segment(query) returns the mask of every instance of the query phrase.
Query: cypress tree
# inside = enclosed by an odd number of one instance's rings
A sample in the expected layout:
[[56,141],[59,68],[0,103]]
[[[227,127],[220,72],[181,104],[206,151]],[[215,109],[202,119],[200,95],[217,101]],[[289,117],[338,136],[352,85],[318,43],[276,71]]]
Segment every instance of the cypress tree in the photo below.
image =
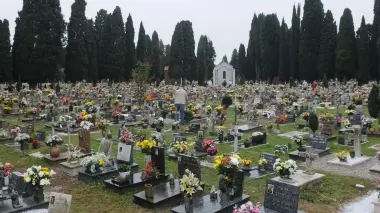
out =
[[102,9],[97,13],[95,20],[96,39],[97,45],[97,64],[98,78],[101,79],[107,79],[106,72],[105,74],[104,66],[106,55],[106,46],[105,41],[106,43],[106,24],[108,16],[108,14],[106,10]]
[[184,60],[183,64],[184,76],[188,81],[196,80],[195,76],[196,68],[195,44],[194,34],[192,26],[192,22],[188,21],[181,21],[180,24],[182,25],[183,33],[184,48],[183,50]]
[[141,21],[139,32],[137,45],[136,50],[136,56],[138,61],[143,62],[145,61],[145,57],[146,47],[145,48],[146,43],[145,30],[142,22]]
[[125,59],[126,57],[126,63],[124,77],[127,80],[131,79],[132,71],[136,64],[136,51],[135,44],[134,40],[135,34],[133,23],[133,21],[131,16],[129,13],[126,24],[126,54]]
[[245,48],[244,44],[240,44],[238,54],[238,62],[236,72],[236,74],[234,75],[238,76],[243,79],[246,79],[249,74],[247,72],[247,60]]
[[299,57],[300,29],[300,20],[301,22],[300,15],[300,4],[298,4],[297,11],[295,5],[293,6],[292,23],[291,31],[290,58],[290,77],[293,77],[293,79],[297,79],[299,78],[298,74],[299,74]]
[[228,63],[228,60],[226,55],[224,55],[222,59],[222,62]]
[[170,64],[169,75],[171,77],[178,80],[182,77],[184,73],[183,69],[184,53],[184,46],[183,31],[181,23],[177,23],[172,37],[171,44]]
[[206,51],[207,59],[208,59],[207,61],[208,63],[206,72],[205,81],[212,79],[213,75],[213,71],[215,67],[215,63],[216,53],[213,44],[213,43],[208,37],[208,43]]
[[258,21],[257,18],[258,20],[256,13],[255,13],[251,23],[251,27],[249,35],[249,39],[247,51],[247,68],[248,72],[245,74],[245,78],[248,80],[253,80],[255,77],[255,31],[257,27],[256,25]]
[[160,39],[159,44],[159,57],[160,63],[159,68],[160,66],[159,75],[159,79],[164,79],[164,70],[165,64],[164,66],[165,54],[165,46],[162,40],[163,39]]
[[70,21],[68,25],[68,40],[66,62],[66,67],[65,71],[67,80],[73,82],[79,81],[83,79],[87,79],[88,75],[88,60],[86,46],[86,39],[85,34],[86,30],[87,20],[85,16],[86,4],[87,4],[85,0],[75,0],[71,7],[71,14]]
[[314,135],[315,133],[318,129],[319,125],[319,122],[318,117],[315,112],[309,112],[309,126],[312,131],[313,131]]
[[304,11],[303,18],[301,23],[300,38],[299,61],[299,80],[303,80],[312,81],[317,78],[318,68],[318,55],[320,48],[320,36],[323,23],[324,14],[323,7],[321,0],[306,0],[304,6]]
[[262,62],[261,43],[261,26],[263,21],[265,17],[263,13],[259,14],[257,19],[255,23],[254,22],[253,35],[253,43],[254,53],[255,71],[253,75],[246,80],[252,80],[256,79],[258,81],[262,79],[263,75]]
[[13,74],[13,78],[14,80],[18,80],[18,76],[17,72],[20,71],[16,68],[18,67],[17,58],[18,58],[17,51],[21,41],[20,40],[20,29],[21,25],[20,21],[20,17],[17,17],[15,22],[16,24],[14,36],[12,51],[12,60]]
[[87,21],[86,36],[86,44],[88,63],[88,80],[89,80],[95,85],[97,81],[98,76],[97,63],[97,50],[96,33],[93,20],[91,19]]
[[377,85],[373,85],[373,86],[368,97],[368,111],[370,116],[374,118],[378,118],[380,110],[380,102],[379,89]]
[[159,82],[161,80],[160,77],[160,54],[159,43],[159,39],[158,35],[156,31],[154,31],[152,35],[151,50],[151,62],[150,77],[155,81]]
[[356,39],[357,37],[357,43],[358,71],[358,84],[361,85],[368,83],[369,79],[370,69],[370,39],[368,30],[367,25],[366,25],[364,16],[363,15],[360,28],[358,29]]
[[201,36],[198,43],[197,52],[196,71],[198,84],[201,85],[203,84],[205,73],[206,68],[207,64],[206,60],[206,53],[207,37],[203,35],[201,35]]
[[279,39],[280,27],[278,19],[276,14],[270,14],[265,17],[262,23],[261,28],[261,39],[260,43],[261,49],[261,53],[263,72],[262,79],[273,80],[277,76],[278,72],[278,68],[279,46]]
[[283,18],[280,31],[279,52],[279,63],[278,72],[279,80],[282,81],[287,81],[289,78],[289,59],[290,61],[289,54],[289,44],[288,31],[288,27]]
[[238,68],[238,53],[237,49],[234,49],[231,56],[230,65],[233,66],[233,67],[236,71]]
[[149,35],[146,35],[145,38],[145,61],[150,62],[151,62],[151,58],[152,46],[152,41]]
[[345,77],[348,79],[355,78],[356,64],[356,60],[355,35],[352,15],[350,9],[346,8],[340,20],[339,32],[337,40],[336,59],[336,75],[338,79],[342,79]]
[[379,64],[377,46],[377,42],[380,36],[380,0],[375,0],[374,3],[374,18],[371,31],[372,36],[370,37],[371,39],[371,50],[370,67],[371,73],[370,71],[371,78],[379,80],[380,76],[378,74],[378,70]]
[[11,47],[10,38],[9,23],[7,19],[4,19],[2,22],[0,19],[0,77],[1,81],[12,81],[13,77],[12,70],[12,62]]
[[323,25],[321,32],[320,47],[319,57],[318,70],[318,79],[322,79],[325,73],[328,79],[334,78],[335,74],[335,53],[336,49],[337,31],[337,27],[332,14],[330,10],[328,10],[324,18]]

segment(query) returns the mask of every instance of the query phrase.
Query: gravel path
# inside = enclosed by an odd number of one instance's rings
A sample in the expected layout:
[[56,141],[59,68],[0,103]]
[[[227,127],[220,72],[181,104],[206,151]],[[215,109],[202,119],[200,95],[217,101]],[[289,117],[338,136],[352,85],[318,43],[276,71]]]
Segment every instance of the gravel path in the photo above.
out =
[[[380,175],[380,174],[374,173],[369,171],[369,169],[373,166],[377,164],[380,164],[379,160],[373,157],[368,161],[362,164],[357,165],[352,167],[353,168],[344,167],[336,165],[327,164],[327,162],[336,158],[333,154],[326,156],[318,159],[314,161],[313,162],[312,168],[321,170],[345,176],[349,176],[362,178],[369,179],[379,179]],[[305,165],[305,162],[300,165]]]

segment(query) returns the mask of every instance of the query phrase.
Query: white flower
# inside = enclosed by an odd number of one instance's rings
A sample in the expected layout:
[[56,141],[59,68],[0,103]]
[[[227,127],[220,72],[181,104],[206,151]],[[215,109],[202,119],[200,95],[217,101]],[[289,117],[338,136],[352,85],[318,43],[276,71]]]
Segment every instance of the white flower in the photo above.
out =
[[231,164],[234,165],[238,165],[239,164],[239,160],[237,158],[231,157],[230,160]]
[[44,176],[44,172],[41,171],[38,173],[39,177],[43,177]]
[[289,171],[292,175],[294,173],[294,169],[293,168],[289,168]]
[[40,180],[40,185],[43,186],[50,185],[50,180],[45,178]]

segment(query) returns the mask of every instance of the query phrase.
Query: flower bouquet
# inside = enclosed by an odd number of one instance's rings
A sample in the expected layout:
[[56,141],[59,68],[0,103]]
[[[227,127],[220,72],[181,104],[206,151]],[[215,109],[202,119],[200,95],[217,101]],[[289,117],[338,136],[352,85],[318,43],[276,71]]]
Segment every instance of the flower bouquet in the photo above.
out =
[[194,142],[178,141],[174,143],[172,147],[174,152],[177,154],[182,154],[186,153],[191,152],[194,148],[195,143]]
[[30,135],[29,135],[25,133],[21,133],[17,135],[14,140],[16,141],[14,142],[17,142],[21,144],[25,143],[29,143],[28,142],[30,139]]
[[243,159],[242,162],[243,166],[242,169],[243,171],[248,173],[252,170],[251,165],[252,167],[252,161],[248,159]]
[[131,132],[130,133],[128,129],[124,129],[121,133],[120,136],[119,140],[121,141],[119,142],[126,143],[128,145],[132,145],[134,141],[133,140],[133,136]]
[[213,168],[217,170],[218,171],[218,175],[220,175],[220,184],[219,189],[221,189],[224,193],[227,187],[228,188],[232,187],[233,180],[236,172],[238,171],[241,160],[241,159],[238,155],[234,154],[224,154],[222,155],[218,155],[215,159],[215,164],[214,162]]
[[6,186],[10,185],[9,184],[9,176],[13,167],[10,163],[6,163],[4,164],[0,162],[0,178],[3,178],[4,182],[5,183],[1,183],[0,181],[0,185],[3,184]]
[[120,101],[118,100],[120,99],[114,99],[113,102],[112,102],[114,106],[118,106]]
[[57,135],[49,135],[47,140],[45,142],[46,145],[50,147],[54,147],[62,144],[63,142],[62,138],[61,138]]
[[3,109],[4,114],[10,114],[13,110],[14,109],[10,106],[4,106]]
[[275,145],[275,149],[274,153],[278,156],[280,156],[286,154],[289,150],[288,146],[284,145]]
[[344,119],[343,123],[342,124],[344,128],[350,128],[351,127],[351,123],[348,119]]
[[44,198],[43,187],[51,184],[50,181],[51,177],[56,173],[52,170],[47,169],[49,168],[43,168],[40,166],[33,166],[29,168],[28,168],[24,174],[24,180],[27,184],[31,184],[34,189],[35,189],[35,193],[33,197],[35,202],[40,202],[44,200]]
[[280,161],[282,160],[278,158],[274,164],[273,167],[273,169],[279,173],[280,177],[287,178],[289,179],[291,174],[292,176],[297,169],[297,166],[295,161],[293,160],[288,160],[284,162]]
[[101,154],[98,154],[82,158],[80,161],[80,165],[84,167],[86,173],[94,174],[102,171],[103,170],[103,166],[106,164],[107,158],[103,153],[99,153]]
[[11,136],[15,138],[20,132],[21,134],[21,130],[20,127],[16,126],[13,126],[10,131]]
[[222,106],[219,106],[215,107],[215,109],[216,110],[218,117],[220,115],[222,110],[223,110],[223,107]]
[[347,109],[349,110],[345,110],[345,113],[350,116],[355,115],[357,112],[355,110],[351,110]]
[[309,119],[309,112],[303,112],[302,115],[302,119],[307,122]]
[[268,162],[267,161],[264,157],[261,157],[258,162],[258,167],[259,171],[261,171],[265,170],[265,166]]
[[349,156],[349,152],[345,151],[342,151],[335,154],[335,155],[339,160],[343,162],[347,162],[348,156]]
[[196,177],[195,176],[192,172],[187,169],[186,168],[185,173],[181,179],[180,180],[180,189],[182,193],[183,193],[185,197],[190,198],[198,191],[202,191],[203,190],[201,186],[200,180]]
[[149,155],[151,152],[151,148],[156,146],[156,141],[150,140],[146,140],[148,139],[136,143],[136,147],[141,149],[141,151],[147,155]]
[[110,124],[110,121],[105,119],[101,119],[97,124],[96,126],[101,130],[103,137],[105,137],[106,131]]
[[173,105],[171,105],[170,104],[169,109],[171,112],[175,111],[175,106]]
[[212,110],[212,109],[211,105],[207,105],[206,107],[206,111],[207,115],[210,115]]
[[91,114],[95,114],[97,111],[97,107],[93,105],[92,105],[88,107],[86,111],[87,111],[87,113]]
[[233,211],[233,213],[260,213],[260,203],[258,203],[255,205],[251,204],[253,203],[249,201],[246,203],[241,205],[241,206],[239,209],[236,205]]
[[143,179],[149,179],[155,177],[157,179],[159,179],[159,175],[160,175],[158,168],[157,169],[157,164],[154,162],[148,162],[146,165],[146,167],[141,177]]
[[331,113],[324,113],[319,116],[321,122],[330,122],[334,121],[335,116]]
[[303,145],[303,138],[301,136],[297,135],[295,135],[294,137],[293,135],[293,139],[292,137],[294,143],[297,145],[297,150],[300,152],[305,152],[306,150],[306,149]]
[[89,131],[93,125],[91,122],[87,121],[83,121],[80,123],[80,127],[84,130]]

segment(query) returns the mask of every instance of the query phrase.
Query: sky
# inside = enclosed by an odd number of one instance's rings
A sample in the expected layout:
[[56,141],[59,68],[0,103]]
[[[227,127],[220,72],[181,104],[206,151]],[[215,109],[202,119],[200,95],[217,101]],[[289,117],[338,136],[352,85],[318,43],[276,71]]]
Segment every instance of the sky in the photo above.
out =
[[[146,33],[151,36],[155,29],[165,44],[170,44],[172,35],[176,24],[182,20],[190,20],[193,25],[194,34],[196,46],[201,35],[206,35],[212,40],[217,56],[215,62],[217,64],[221,61],[223,56],[227,55],[228,60],[230,59],[233,49],[238,48],[241,42],[247,47],[251,23],[254,13],[276,13],[280,21],[283,17],[290,28],[291,24],[292,12],[293,5],[301,2],[301,18],[303,13],[303,0],[87,0],[86,17],[95,19],[97,13],[100,9],[104,9],[111,13],[117,5],[122,9],[124,23],[130,13],[134,22],[136,42],[140,23],[142,20]],[[334,18],[339,25],[339,20],[345,8],[350,8],[353,14],[355,29],[360,26],[361,18],[363,14],[367,22],[373,23],[373,12],[374,0],[322,0],[325,12],[328,9],[332,11]],[[0,0],[0,19],[8,19],[10,23],[11,41],[13,41],[13,36],[17,12],[22,9],[22,4],[23,0]],[[68,22],[71,14],[71,6],[74,0],[61,0],[61,8],[66,22]]]

